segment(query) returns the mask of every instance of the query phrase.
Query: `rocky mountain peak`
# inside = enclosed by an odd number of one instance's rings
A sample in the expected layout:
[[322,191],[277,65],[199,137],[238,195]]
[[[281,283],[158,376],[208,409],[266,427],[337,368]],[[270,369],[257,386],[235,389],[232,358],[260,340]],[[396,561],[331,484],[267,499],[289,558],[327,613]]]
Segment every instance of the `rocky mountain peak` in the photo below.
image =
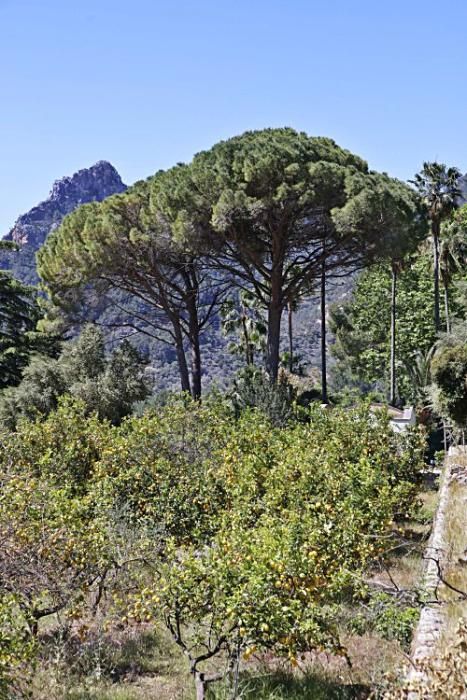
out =
[[71,176],[64,177],[58,180],[53,185],[48,200],[56,202],[62,207],[67,205],[67,203],[76,202],[82,203],[96,200],[100,201],[106,197],[116,193],[124,191],[125,187],[117,171],[111,163],[101,160],[89,168],[81,169]]
[[101,201],[107,197],[124,191],[126,187],[117,171],[111,163],[101,160],[90,167],[82,169],[70,176],[64,177],[56,181],[53,185],[48,198],[18,218],[13,227],[5,238],[16,242],[22,247],[18,253],[1,254],[1,268],[10,268],[18,278],[30,282],[36,281],[35,266],[33,261],[35,252],[44,242],[48,234],[53,230],[58,227],[65,216],[81,205],[93,201]]

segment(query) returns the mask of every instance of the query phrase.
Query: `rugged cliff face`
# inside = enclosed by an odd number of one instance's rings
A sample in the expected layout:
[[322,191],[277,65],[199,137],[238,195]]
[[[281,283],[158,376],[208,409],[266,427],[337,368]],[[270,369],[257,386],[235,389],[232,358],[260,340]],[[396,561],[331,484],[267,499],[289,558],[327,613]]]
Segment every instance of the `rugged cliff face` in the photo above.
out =
[[100,201],[113,194],[123,192],[126,187],[117,171],[109,162],[100,161],[89,168],[83,169],[71,176],[60,179],[55,182],[48,198],[20,217],[5,238],[17,242],[22,247],[18,253],[1,254],[0,267],[10,269],[17,278],[32,284],[38,280],[35,270],[34,254],[43,243],[50,232],[59,226],[64,217],[82,204],[93,201]]

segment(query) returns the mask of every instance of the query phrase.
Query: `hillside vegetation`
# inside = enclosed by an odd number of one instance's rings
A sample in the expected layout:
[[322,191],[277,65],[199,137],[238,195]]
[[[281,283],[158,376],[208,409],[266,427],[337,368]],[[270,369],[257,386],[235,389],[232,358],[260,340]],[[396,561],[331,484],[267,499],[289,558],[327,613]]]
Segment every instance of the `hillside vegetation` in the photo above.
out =
[[[0,697],[126,699],[135,698],[374,698],[401,692],[398,672],[424,601],[420,591],[423,552],[436,504],[436,490],[425,463],[443,443],[462,441],[467,421],[467,361],[466,314],[467,210],[460,206],[457,169],[426,162],[412,185],[369,170],[365,161],[329,140],[286,129],[269,129],[240,135],[106,199],[91,201],[71,212],[47,238],[37,257],[42,284],[41,294],[4,273],[5,306],[2,327],[0,418]],[[142,336],[164,348],[177,367],[179,391],[159,391],[150,360],[131,341]],[[401,434],[394,432],[385,409],[371,407],[373,399],[396,406],[412,401],[420,424]],[[320,345],[319,363],[297,341],[296,320],[312,308]],[[206,369],[212,359],[205,339],[221,337],[226,372],[218,386],[206,388]],[[329,287],[348,279],[356,280],[353,293],[330,308]],[[114,334],[112,351],[99,324],[106,315]],[[336,340],[330,361],[328,324]]]

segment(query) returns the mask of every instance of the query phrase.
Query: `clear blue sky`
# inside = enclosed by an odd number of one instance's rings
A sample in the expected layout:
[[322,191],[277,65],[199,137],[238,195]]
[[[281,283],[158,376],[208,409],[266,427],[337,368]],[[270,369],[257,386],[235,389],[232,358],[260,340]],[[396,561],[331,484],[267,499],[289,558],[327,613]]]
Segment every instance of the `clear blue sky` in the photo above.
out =
[[4,235],[18,215],[46,197],[54,179],[103,159],[111,160],[127,184],[191,156],[221,139],[254,128],[288,125],[315,135],[326,135],[366,158],[372,167],[406,179],[419,168],[423,160],[438,159],[467,171],[467,1],[391,0],[43,0],[0,0],[0,232]]

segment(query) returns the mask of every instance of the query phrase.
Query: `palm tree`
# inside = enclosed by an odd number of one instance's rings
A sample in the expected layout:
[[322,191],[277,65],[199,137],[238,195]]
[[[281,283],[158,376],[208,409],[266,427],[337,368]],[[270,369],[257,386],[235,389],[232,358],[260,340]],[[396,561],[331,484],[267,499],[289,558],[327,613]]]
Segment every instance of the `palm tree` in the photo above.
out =
[[439,262],[440,251],[439,247],[441,224],[457,206],[461,193],[459,186],[460,172],[456,167],[447,168],[446,165],[435,162],[424,162],[423,166],[412,182],[418,190],[425,203],[431,224],[434,264],[434,319],[436,331],[441,331],[440,321]]
[[415,404],[420,412],[432,408],[429,392],[432,383],[431,368],[433,360],[439,346],[437,341],[428,351],[424,352],[418,350],[415,355],[405,362],[405,368],[409,376]]

